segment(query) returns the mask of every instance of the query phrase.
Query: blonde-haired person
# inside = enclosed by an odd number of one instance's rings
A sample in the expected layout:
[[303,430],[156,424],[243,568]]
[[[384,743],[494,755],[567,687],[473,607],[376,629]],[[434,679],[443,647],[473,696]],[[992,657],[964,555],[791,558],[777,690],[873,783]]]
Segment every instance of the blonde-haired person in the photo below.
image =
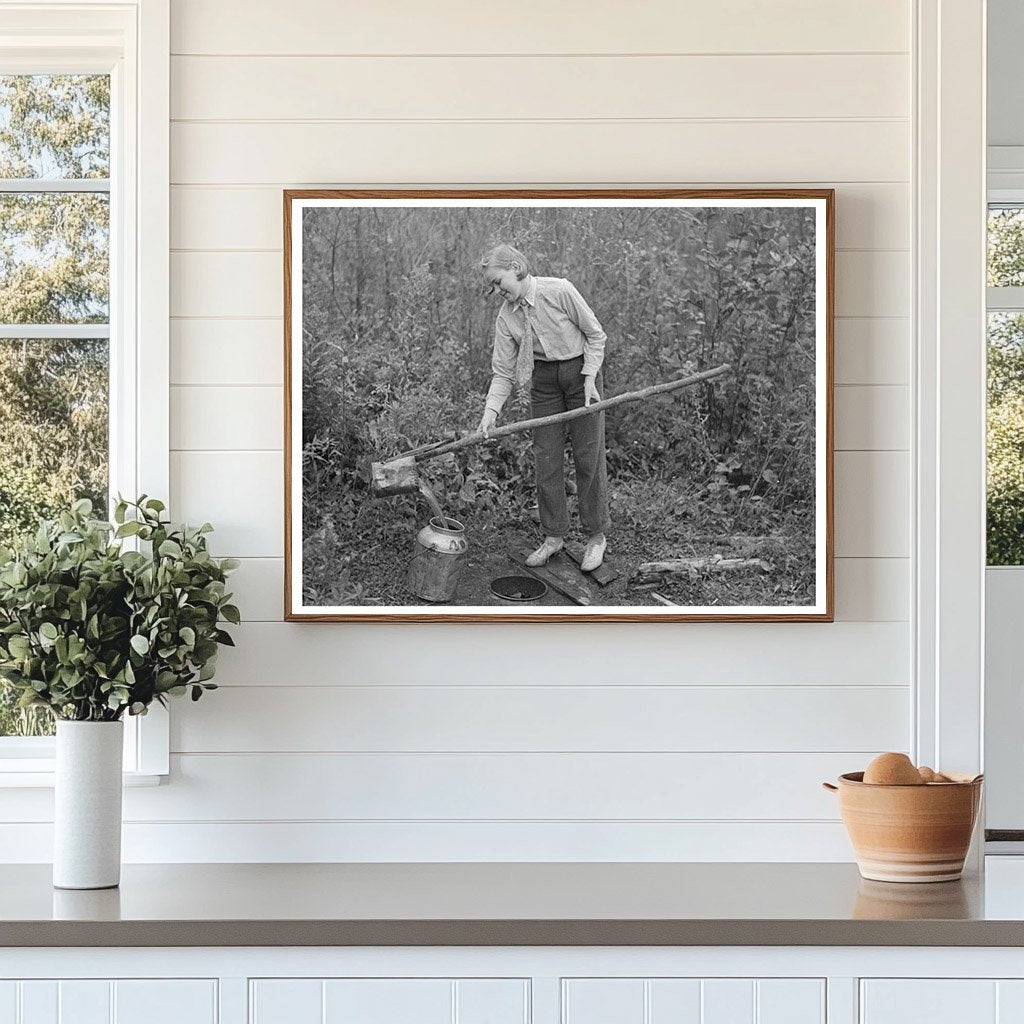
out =
[[[504,300],[496,318],[492,360],[493,375],[479,429],[486,435],[493,426],[514,386],[529,387],[533,414],[536,418],[587,406],[601,399],[602,385],[601,374],[606,336],[597,318],[574,285],[564,278],[532,276],[528,259],[512,245],[500,244],[488,251],[480,263],[489,294],[499,293]],[[578,504],[582,527],[589,536],[580,568],[589,572],[601,565],[606,548],[606,532],[609,528],[604,412],[533,430],[533,438],[540,523],[546,538],[527,559],[528,566],[540,566],[561,549],[569,527],[565,485],[565,435],[568,430],[576,473]]]

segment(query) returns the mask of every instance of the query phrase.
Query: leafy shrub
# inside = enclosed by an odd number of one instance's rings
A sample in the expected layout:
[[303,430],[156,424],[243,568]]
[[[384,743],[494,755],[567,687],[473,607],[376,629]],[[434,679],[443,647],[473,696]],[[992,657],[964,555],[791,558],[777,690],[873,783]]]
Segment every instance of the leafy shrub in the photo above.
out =
[[[49,708],[59,719],[106,721],[119,720],[125,712],[144,715],[154,699],[166,705],[167,695],[189,694],[198,700],[214,673],[218,644],[234,645],[230,635],[220,628],[220,619],[238,623],[240,614],[225,591],[226,574],[239,564],[232,559],[217,561],[207,552],[205,536],[213,527],[172,526],[162,517],[163,503],[143,497],[136,502],[120,501],[114,513],[117,526],[91,518],[91,503],[82,499],[20,540],[12,550],[0,550],[0,677],[21,693],[20,706]],[[124,550],[123,539],[137,536],[149,550]]]

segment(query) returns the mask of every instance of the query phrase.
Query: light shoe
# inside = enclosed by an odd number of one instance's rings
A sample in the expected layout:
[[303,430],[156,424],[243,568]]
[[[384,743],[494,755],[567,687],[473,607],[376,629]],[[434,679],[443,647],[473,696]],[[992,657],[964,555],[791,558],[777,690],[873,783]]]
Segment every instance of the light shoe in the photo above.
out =
[[602,538],[600,542],[592,540],[587,543],[580,566],[581,571],[586,572],[591,572],[598,568],[602,563],[607,544],[606,538]]
[[538,548],[527,557],[525,564],[530,567],[538,567],[544,565],[551,557],[562,549],[564,543],[562,538],[547,537],[540,547]]

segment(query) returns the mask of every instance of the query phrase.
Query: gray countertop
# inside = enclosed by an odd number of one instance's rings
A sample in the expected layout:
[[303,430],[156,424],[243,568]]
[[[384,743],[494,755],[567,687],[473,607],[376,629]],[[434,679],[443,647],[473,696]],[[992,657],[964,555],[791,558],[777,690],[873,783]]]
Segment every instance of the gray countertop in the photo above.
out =
[[980,875],[954,882],[913,885],[865,881],[852,864],[526,863],[125,865],[119,890],[77,892],[52,889],[49,865],[16,865],[0,868],[0,946],[592,945],[960,945],[993,946],[1024,945],[1024,864],[1006,861],[998,874],[1003,897],[993,899]]
[[998,871],[1000,897],[994,899],[980,876],[924,885],[866,882],[853,864],[510,863],[383,864],[129,864],[124,867],[120,889],[89,892],[53,890],[49,864],[9,864],[0,869],[0,946],[562,945],[1024,945],[1024,863],[1006,859]]

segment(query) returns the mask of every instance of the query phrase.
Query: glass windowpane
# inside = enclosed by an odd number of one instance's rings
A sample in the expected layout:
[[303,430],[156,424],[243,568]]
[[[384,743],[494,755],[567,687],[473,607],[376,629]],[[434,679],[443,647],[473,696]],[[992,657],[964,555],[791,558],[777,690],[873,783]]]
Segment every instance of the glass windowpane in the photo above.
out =
[[[108,418],[109,347],[107,340],[0,339],[0,544],[11,544],[41,517],[49,517],[78,497],[90,497],[98,516],[106,516],[109,461]],[[109,193],[23,191],[0,194],[0,322],[28,325],[106,323],[109,318]],[[0,75],[0,178],[55,181],[110,178],[110,81],[107,75]],[[19,692],[0,682],[0,736],[51,736],[55,730],[49,710],[18,708]]]
[[988,218],[988,286],[993,287],[1015,287],[1024,285],[1024,208],[1013,206],[990,207]]
[[1024,314],[992,313],[988,317],[988,415],[987,458],[987,561],[989,565],[1024,565]]
[[[99,518],[107,516],[108,462],[108,344],[106,340],[0,339],[0,544],[9,545],[33,527],[38,517],[49,517],[78,497],[89,497]],[[23,712],[17,708],[18,693],[0,683],[0,735],[52,735],[52,716],[47,712]]]
[[108,178],[110,174],[110,78],[106,75],[0,75],[0,178],[31,178],[49,180],[88,178]]
[[109,196],[105,193],[24,193],[0,194],[0,224],[4,225],[0,248],[0,323],[23,324],[63,324],[106,323],[109,316]]

